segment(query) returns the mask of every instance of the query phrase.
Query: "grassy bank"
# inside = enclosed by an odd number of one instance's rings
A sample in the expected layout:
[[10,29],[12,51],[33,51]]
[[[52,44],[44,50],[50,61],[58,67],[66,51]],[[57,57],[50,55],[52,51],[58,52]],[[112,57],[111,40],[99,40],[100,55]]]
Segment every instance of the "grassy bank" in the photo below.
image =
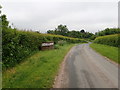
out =
[[48,87],[46,88],[51,88],[55,77],[58,71],[60,63],[61,63],[64,57],[72,46],[76,45],[74,44],[67,44],[63,46],[60,46],[60,49],[51,50],[47,51],[40,51],[28,58],[21,63],[15,67],[4,72],[3,73],[3,88],[44,88]]
[[110,59],[118,63],[119,63],[120,63],[120,61],[118,62],[118,48],[116,47],[105,45],[92,43],[91,45],[90,43],[90,47],[91,47],[96,51],[98,52],[104,56],[105,56]]

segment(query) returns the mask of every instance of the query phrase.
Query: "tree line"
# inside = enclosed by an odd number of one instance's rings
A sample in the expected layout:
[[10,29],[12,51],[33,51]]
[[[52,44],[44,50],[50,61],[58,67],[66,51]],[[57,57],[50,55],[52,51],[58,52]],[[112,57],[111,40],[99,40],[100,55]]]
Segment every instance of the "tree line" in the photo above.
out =
[[120,28],[106,28],[106,29],[95,33],[95,35],[96,37],[101,36],[109,35],[114,34],[119,34],[120,32]]
[[58,27],[54,29],[56,30],[48,30],[47,33],[50,34],[62,35],[65,36],[77,38],[89,39],[93,40],[97,37],[102,36],[114,34],[119,34],[120,32],[120,28],[106,28],[105,30],[99,31],[94,34],[89,32],[87,32],[84,30],[83,29],[79,31],[74,30],[70,31],[68,29],[66,25],[61,25],[63,24],[59,25],[58,26]]
[[83,30],[77,31],[75,30],[69,31],[66,25],[61,25],[63,24],[59,25],[58,26],[58,27],[54,29],[56,30],[48,30],[47,33],[49,34],[53,34],[66,36],[76,38],[85,38],[88,39],[86,38],[93,39],[95,38],[93,33],[86,32],[86,31],[82,29]]

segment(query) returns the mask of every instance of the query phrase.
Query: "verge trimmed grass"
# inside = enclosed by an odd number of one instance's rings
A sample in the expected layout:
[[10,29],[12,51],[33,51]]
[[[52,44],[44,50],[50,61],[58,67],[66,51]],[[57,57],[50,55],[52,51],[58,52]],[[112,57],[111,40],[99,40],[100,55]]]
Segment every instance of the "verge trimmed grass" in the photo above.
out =
[[103,55],[103,56],[107,56],[106,57],[120,64],[120,61],[118,62],[118,48],[116,47],[105,45],[93,43],[89,45],[91,46],[89,47],[91,47],[96,51]]
[[25,60],[20,64],[11,69],[8,70],[3,72],[3,80],[2,84],[3,88],[51,88],[55,77],[58,71],[60,63],[61,63],[64,57],[70,49],[71,47],[75,45],[76,44],[67,44],[63,46],[60,46],[60,49],[51,50],[45,51],[40,51],[30,57]]

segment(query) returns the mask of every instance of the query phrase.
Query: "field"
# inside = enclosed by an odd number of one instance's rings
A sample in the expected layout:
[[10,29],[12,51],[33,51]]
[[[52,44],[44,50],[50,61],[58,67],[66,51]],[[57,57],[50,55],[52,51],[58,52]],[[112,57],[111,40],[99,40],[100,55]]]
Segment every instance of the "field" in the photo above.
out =
[[51,88],[54,81],[54,79],[57,74],[59,67],[59,66],[62,61],[64,57],[71,47],[75,45],[76,44],[66,44],[62,46],[59,46],[59,49],[50,50],[46,51],[40,51],[30,57],[26,58],[23,62],[11,69],[9,69],[4,72],[3,73],[3,83],[2,81],[3,85],[2,84],[3,88]]
[[120,48],[111,46],[101,44],[97,44],[93,43],[89,45],[91,46],[89,47],[91,47],[96,51],[100,53],[101,55],[105,56],[110,59],[120,64],[120,61],[118,61],[118,55],[119,57],[118,53],[118,49]]

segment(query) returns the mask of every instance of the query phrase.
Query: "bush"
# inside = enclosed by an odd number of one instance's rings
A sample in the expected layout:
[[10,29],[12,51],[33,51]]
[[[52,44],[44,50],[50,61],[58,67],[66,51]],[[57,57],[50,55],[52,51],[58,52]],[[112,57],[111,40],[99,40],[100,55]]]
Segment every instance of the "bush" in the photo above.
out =
[[118,44],[119,41],[117,40],[120,40],[120,34],[113,34],[115,35],[110,35],[97,37],[94,41],[94,43],[103,44],[112,46],[119,47],[119,42]]
[[62,40],[57,42],[59,43],[58,44],[61,46],[62,46],[67,42]]
[[60,47],[57,43],[55,46],[54,44],[54,49],[60,49]]
[[25,58],[29,55],[30,55],[35,52],[39,50],[40,47],[42,42],[50,41],[54,41],[56,45],[60,40],[66,41],[70,43],[87,42],[84,40],[82,40],[74,38],[67,37],[59,35],[44,34],[40,34],[35,32],[25,31],[21,31],[13,29],[7,28],[2,31],[2,44],[3,50],[2,57],[3,69],[15,66],[18,62],[19,63]]

